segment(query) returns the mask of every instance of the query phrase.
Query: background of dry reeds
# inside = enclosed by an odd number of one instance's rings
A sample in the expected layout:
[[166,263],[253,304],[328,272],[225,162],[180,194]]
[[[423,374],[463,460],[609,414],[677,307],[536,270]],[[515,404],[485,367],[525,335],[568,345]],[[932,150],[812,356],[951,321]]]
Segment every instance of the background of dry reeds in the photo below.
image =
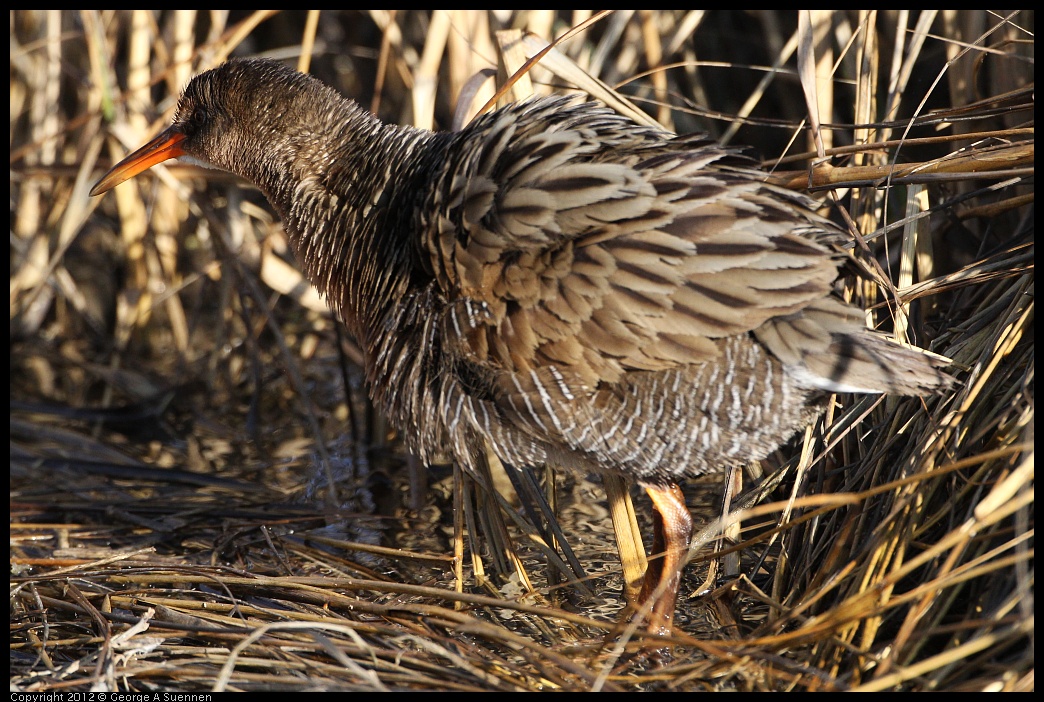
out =
[[[20,691],[294,690],[1030,690],[1034,688],[1033,562],[1033,12],[934,12],[790,12],[617,11],[560,45],[560,52],[675,131],[700,131],[756,148],[781,182],[814,188],[834,216],[862,235],[879,264],[877,284],[852,281],[849,292],[874,307],[873,322],[953,358],[957,383],[944,398],[841,398],[824,420],[764,467],[789,469],[725,544],[704,546],[686,573],[674,656],[659,668],[620,653],[637,642],[614,632],[621,579],[598,484],[579,476],[557,476],[561,530],[589,575],[588,592],[557,584],[523,526],[496,524],[512,510],[477,508],[471,488],[448,468],[419,471],[366,402],[352,346],[294,270],[278,223],[260,195],[229,176],[171,163],[97,200],[85,194],[102,172],[168,121],[180,90],[192,75],[232,55],[264,55],[297,62],[390,121],[449,130],[459,101],[476,110],[492,93],[492,80],[475,90],[477,72],[526,60],[499,45],[495,30],[515,27],[549,40],[592,17],[582,12],[510,11],[361,12],[13,11],[11,26],[11,685]],[[716,517],[722,478],[715,475],[686,487],[698,521]],[[560,68],[537,68],[519,94],[574,88]],[[806,128],[811,104],[821,139]],[[710,562],[720,574],[704,589]]]

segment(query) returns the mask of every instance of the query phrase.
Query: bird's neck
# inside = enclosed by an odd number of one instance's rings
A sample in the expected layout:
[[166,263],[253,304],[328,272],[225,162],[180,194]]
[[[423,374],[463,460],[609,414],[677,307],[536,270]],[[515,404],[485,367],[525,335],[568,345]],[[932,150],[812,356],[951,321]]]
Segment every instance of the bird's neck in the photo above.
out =
[[389,311],[407,295],[419,265],[419,238],[410,219],[419,193],[417,185],[422,154],[433,135],[429,132],[385,124],[347,101],[336,109],[313,112],[311,125],[300,125],[300,138],[291,137],[278,173],[264,174],[258,179],[272,204],[280,211],[293,249],[309,280],[329,302],[367,353],[374,350],[385,331]]
[[410,439],[412,448],[427,462],[440,455],[447,434],[438,404],[456,396],[441,384],[440,313],[445,302],[434,281],[430,257],[422,253],[423,215],[436,180],[432,173],[445,168],[447,138],[425,131],[386,125],[348,102],[336,111],[348,118],[328,123],[321,118],[326,111],[311,111],[311,126],[291,148],[283,148],[279,172],[256,179],[282,217],[293,249],[307,277],[337,312],[364,352],[367,378],[376,404],[385,410]]

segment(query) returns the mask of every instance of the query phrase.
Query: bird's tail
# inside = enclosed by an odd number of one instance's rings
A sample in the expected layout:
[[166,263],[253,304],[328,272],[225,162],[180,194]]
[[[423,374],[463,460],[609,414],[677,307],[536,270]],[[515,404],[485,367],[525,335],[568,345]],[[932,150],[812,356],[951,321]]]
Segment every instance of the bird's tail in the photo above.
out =
[[865,328],[860,311],[831,297],[813,304],[796,314],[774,319],[762,325],[755,333],[760,342],[782,361],[798,380],[811,387],[832,392],[879,393],[901,395],[928,395],[943,391],[953,382],[953,378],[941,370],[952,361],[943,356],[915,347],[903,345],[882,334]]

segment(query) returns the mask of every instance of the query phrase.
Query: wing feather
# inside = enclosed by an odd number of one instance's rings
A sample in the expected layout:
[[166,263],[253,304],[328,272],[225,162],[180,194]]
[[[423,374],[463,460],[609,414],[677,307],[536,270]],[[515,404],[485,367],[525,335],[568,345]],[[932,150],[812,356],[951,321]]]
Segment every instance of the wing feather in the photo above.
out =
[[[847,349],[844,338],[865,332],[860,312],[830,297],[839,266],[840,231],[816,214],[809,199],[763,183],[763,175],[737,154],[698,137],[673,137],[639,126],[602,109],[555,99],[522,104],[480,121],[459,138],[483,143],[455,165],[445,201],[460,203],[426,235],[426,246],[446,297],[475,299],[491,311],[482,343],[473,342],[474,355],[495,379],[500,398],[493,401],[519,427],[537,437],[550,430],[575,448],[588,450],[575,432],[576,413],[591,410],[575,398],[585,396],[612,405],[613,386],[636,373],[691,369],[719,357],[730,339],[750,335],[812,387],[827,389],[872,386],[876,354]],[[569,431],[558,428],[572,410]],[[837,369],[836,357],[856,375]]]

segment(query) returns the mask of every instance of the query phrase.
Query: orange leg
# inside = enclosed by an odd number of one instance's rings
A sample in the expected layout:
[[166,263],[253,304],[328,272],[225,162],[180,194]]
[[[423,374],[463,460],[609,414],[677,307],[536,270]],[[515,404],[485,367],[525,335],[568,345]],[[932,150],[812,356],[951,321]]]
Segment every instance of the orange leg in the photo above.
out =
[[644,486],[654,505],[654,536],[652,552],[639,599],[644,605],[651,598],[655,598],[648,623],[648,630],[653,633],[667,635],[671,633],[681,575],[691,540],[692,520],[680,488],[674,483],[664,486]]

